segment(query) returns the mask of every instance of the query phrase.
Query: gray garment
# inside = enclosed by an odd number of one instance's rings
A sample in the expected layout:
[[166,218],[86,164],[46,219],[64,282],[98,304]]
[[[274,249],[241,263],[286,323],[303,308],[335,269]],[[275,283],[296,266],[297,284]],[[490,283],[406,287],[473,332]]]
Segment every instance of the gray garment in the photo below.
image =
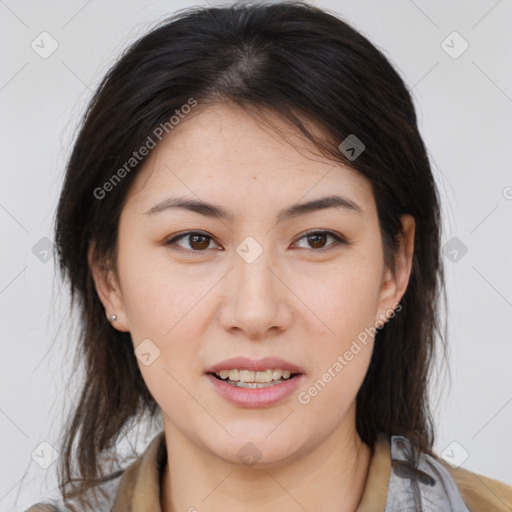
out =
[[391,458],[391,470],[385,512],[470,512],[462,498],[455,482],[446,469],[433,457],[424,453],[418,454],[407,438],[400,436],[392,436],[390,448]]

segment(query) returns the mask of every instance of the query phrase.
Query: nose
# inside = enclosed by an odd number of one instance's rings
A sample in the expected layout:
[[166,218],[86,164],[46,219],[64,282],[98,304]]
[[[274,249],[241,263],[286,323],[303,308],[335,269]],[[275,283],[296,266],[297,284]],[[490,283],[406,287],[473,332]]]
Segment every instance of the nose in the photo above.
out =
[[230,333],[253,340],[261,340],[273,336],[288,329],[292,321],[292,308],[290,302],[293,296],[279,272],[272,263],[271,258],[264,252],[254,261],[249,263],[236,254],[234,260],[234,267],[225,277],[224,284],[225,288],[224,301],[220,308],[219,319],[221,326]]

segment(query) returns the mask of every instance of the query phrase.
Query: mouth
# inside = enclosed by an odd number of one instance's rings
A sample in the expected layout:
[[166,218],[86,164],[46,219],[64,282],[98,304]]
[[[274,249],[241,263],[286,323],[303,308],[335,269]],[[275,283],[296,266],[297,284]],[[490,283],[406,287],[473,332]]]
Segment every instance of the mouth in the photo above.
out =
[[241,408],[256,408],[273,407],[290,397],[304,381],[306,371],[296,364],[281,358],[272,356],[256,359],[241,356],[231,358],[218,363],[205,370],[205,375],[216,392],[224,399],[231,404]]
[[[274,368],[264,371],[258,372],[246,370],[240,370],[237,375],[237,370],[223,370],[205,373],[205,377],[209,380],[213,390],[229,403],[240,408],[262,408],[273,407],[290,398],[303,383],[306,375],[302,373],[279,374],[279,369],[274,374]],[[267,379],[273,377],[267,382],[256,382],[266,377],[256,374],[265,373]]]

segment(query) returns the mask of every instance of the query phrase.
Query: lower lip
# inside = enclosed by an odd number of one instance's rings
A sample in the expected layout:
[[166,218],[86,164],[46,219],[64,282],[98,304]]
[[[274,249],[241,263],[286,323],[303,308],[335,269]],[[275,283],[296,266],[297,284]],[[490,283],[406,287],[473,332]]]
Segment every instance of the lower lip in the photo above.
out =
[[218,393],[229,402],[239,407],[251,408],[266,407],[275,405],[289,396],[297,389],[304,379],[304,374],[300,374],[279,384],[263,388],[243,388],[231,385],[222,380],[218,379],[210,374],[206,374],[207,377],[213,385]]

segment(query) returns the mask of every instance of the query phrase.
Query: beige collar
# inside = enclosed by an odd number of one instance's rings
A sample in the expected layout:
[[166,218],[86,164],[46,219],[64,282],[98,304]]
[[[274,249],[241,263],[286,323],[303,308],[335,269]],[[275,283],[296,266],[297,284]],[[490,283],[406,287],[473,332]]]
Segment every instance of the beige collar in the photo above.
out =
[[[160,497],[161,478],[167,459],[165,436],[163,430],[151,441],[144,453],[127,468],[123,474],[113,506],[112,512],[161,512]],[[366,486],[357,512],[384,512],[391,465],[389,444],[385,437],[381,436],[376,442],[372,455]]]

